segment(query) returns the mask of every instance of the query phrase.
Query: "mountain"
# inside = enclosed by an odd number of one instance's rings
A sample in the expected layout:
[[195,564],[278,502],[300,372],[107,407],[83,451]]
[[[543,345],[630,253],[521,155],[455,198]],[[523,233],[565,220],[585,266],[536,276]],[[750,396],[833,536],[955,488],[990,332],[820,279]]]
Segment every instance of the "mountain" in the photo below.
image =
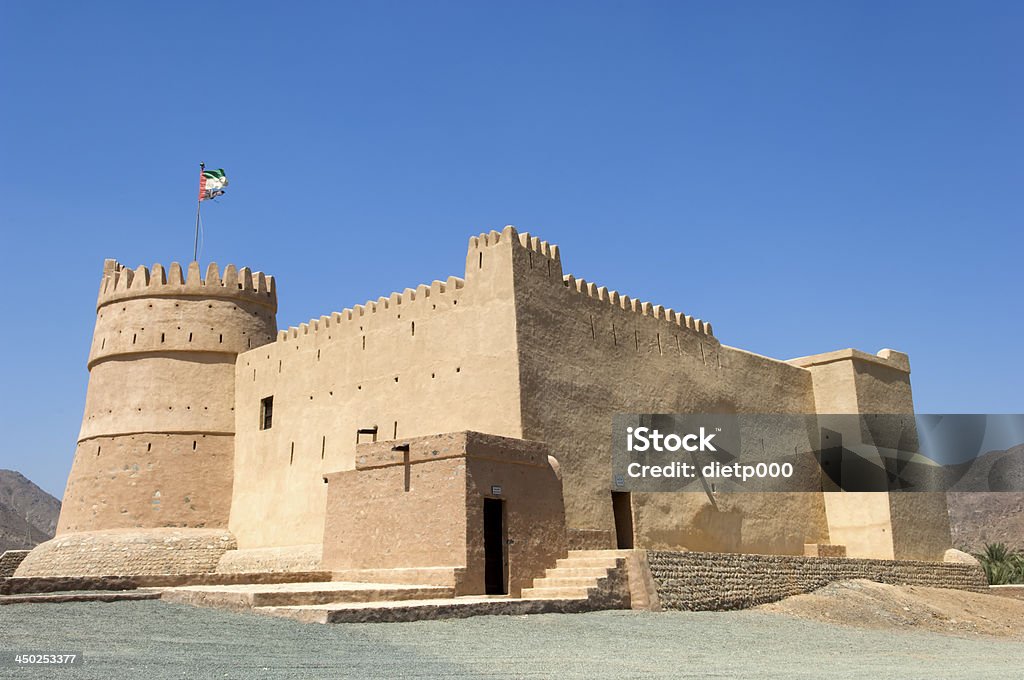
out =
[[[971,552],[982,552],[986,543],[1003,543],[1012,549],[1024,550],[1024,465],[1024,446],[1017,446],[1005,451],[995,451],[980,456],[947,495],[953,546]],[[968,491],[972,489],[993,489],[993,491]]]
[[0,553],[6,550],[30,548],[54,536],[61,505],[60,501],[41,489],[18,472],[10,470],[0,470]]
[[957,493],[947,493],[953,547],[971,552],[982,552],[986,543],[1003,543],[1012,549],[1024,550],[1024,493],[1014,492],[979,492]]

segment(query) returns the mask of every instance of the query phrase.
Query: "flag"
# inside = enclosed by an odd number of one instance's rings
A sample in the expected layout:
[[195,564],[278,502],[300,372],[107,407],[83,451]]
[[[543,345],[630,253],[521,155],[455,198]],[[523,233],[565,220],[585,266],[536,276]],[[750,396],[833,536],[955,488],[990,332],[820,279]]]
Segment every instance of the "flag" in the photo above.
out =
[[224,169],[218,169],[216,170],[203,170],[201,173],[199,193],[199,201],[212,199],[225,194],[224,188],[229,184]]

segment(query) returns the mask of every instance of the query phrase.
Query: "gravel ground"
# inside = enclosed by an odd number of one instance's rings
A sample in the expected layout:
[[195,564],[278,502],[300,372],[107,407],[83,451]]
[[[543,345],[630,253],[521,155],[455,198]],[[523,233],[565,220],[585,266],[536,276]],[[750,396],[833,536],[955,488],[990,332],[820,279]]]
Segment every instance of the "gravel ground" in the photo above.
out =
[[[936,633],[868,630],[796,619],[783,615],[756,611],[683,613],[600,612],[574,615],[492,616],[437,622],[319,625],[245,614],[236,614],[153,601],[10,605],[0,608],[0,678],[302,678],[376,677],[397,678],[499,677],[614,678],[650,677],[751,678],[928,678],[1020,677],[1024,669],[1024,644],[988,638],[964,639]],[[71,667],[15,668],[11,653],[18,652],[84,652],[85,664]]]

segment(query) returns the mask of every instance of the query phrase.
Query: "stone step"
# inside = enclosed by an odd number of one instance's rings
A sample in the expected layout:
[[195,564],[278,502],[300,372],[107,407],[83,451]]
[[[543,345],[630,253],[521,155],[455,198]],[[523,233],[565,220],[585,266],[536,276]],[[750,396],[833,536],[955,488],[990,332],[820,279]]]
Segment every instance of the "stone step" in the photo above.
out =
[[591,567],[614,568],[618,560],[614,557],[576,557],[571,555],[567,558],[559,558],[556,562],[556,567],[570,567],[574,568]]
[[412,600],[453,596],[453,587],[436,586],[333,582],[296,583],[268,585],[198,586],[171,588],[164,591],[162,599],[172,602],[236,610],[244,610],[256,607],[313,605],[372,602],[391,600]]
[[550,568],[545,571],[545,578],[554,577],[564,578],[565,577],[585,577],[595,579],[603,578],[607,576],[609,567],[558,567],[554,568]]
[[308,623],[340,623],[393,622],[463,618],[480,615],[520,615],[544,613],[574,613],[593,610],[593,606],[584,598],[572,598],[550,599],[469,596],[465,597],[419,600],[401,600],[385,602],[338,604],[330,605],[269,606],[253,608],[254,613],[289,618]]
[[626,557],[635,551],[628,549],[604,549],[602,550],[575,550],[569,551],[569,557],[596,558],[621,558]]
[[59,592],[9,595],[0,595],[0,605],[14,604],[43,603],[92,602],[108,602],[157,599],[161,599],[161,591],[157,589],[137,589],[126,591]]
[[571,586],[558,586],[554,587],[536,587],[526,588],[522,590],[522,597],[530,599],[581,599],[589,597],[591,587]]
[[534,580],[532,587],[535,588],[558,587],[595,587],[600,579],[589,576],[565,576],[553,575]]
[[341,570],[333,572],[331,579],[335,581],[420,585],[455,586],[465,571],[465,567],[449,567],[354,569]]

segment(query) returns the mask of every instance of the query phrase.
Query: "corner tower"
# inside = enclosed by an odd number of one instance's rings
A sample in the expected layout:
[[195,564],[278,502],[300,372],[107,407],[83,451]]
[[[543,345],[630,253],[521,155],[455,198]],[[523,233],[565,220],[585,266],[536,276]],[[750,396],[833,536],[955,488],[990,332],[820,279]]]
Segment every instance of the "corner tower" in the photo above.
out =
[[106,260],[97,306],[97,318],[88,364],[90,374],[83,421],[56,534],[115,529],[176,527],[191,528],[226,528],[232,493],[235,421],[234,398],[235,357],[241,352],[271,342],[276,334],[276,293],[273,278],[228,264],[221,275],[216,264],[210,264],[203,279],[198,263],[192,261],[185,276],[179,264],[131,270],[113,260]]

